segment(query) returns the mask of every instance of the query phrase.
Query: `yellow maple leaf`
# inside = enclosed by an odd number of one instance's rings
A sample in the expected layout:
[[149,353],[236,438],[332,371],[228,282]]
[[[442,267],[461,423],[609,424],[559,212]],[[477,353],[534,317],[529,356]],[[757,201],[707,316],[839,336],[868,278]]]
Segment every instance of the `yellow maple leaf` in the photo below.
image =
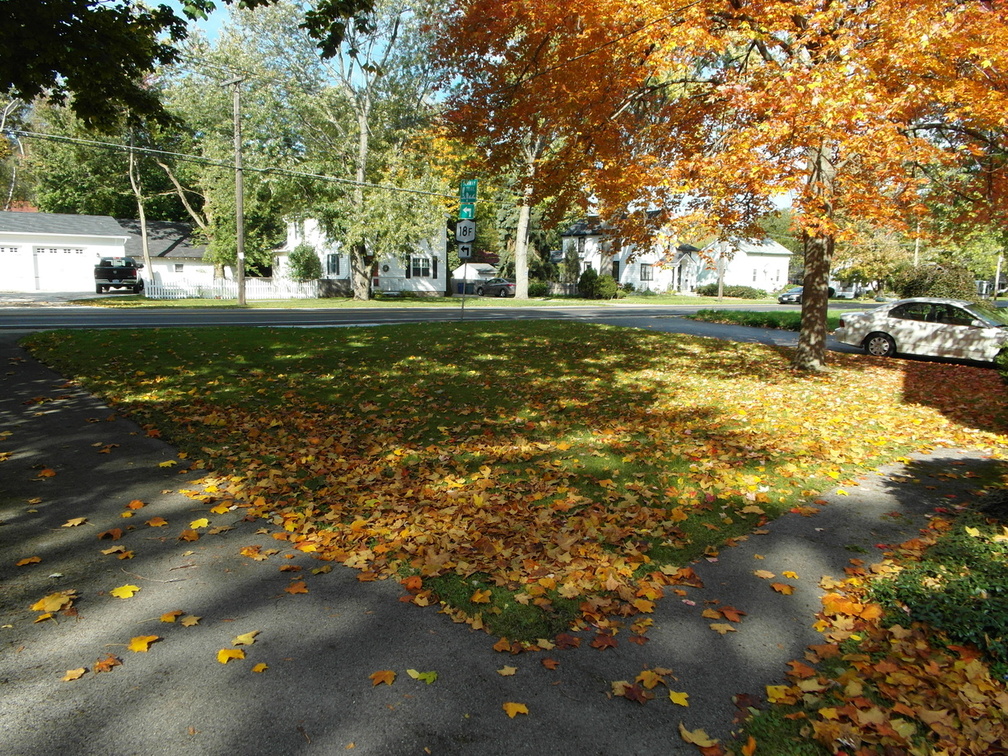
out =
[[127,647],[130,651],[137,652],[148,652],[151,645],[161,639],[156,635],[148,635],[146,636],[139,636],[132,638]]
[[195,529],[204,528],[209,525],[209,520],[206,518],[200,518],[193,520],[190,524],[190,528]]
[[697,729],[692,731],[688,730],[682,722],[679,723],[679,731],[682,738],[685,742],[695,745],[701,748],[711,748],[720,741],[710,738],[703,729]]
[[54,619],[54,616],[52,612],[46,612],[39,615],[34,621],[34,623],[38,623],[47,620]]
[[83,667],[76,669],[72,670],[68,670],[62,679],[64,681],[71,681],[79,679],[87,672],[87,669]]
[[469,600],[473,603],[490,603],[490,598],[491,594],[490,590],[476,590]]
[[78,517],[76,518],[72,518],[65,523],[60,527],[76,527],[84,524],[88,521],[86,517]]
[[31,610],[46,612],[56,612],[61,610],[70,605],[74,596],[74,591],[60,591],[46,596],[31,606]]
[[503,710],[507,713],[508,717],[513,718],[519,714],[529,715],[529,711],[526,704],[514,702],[505,702],[502,706]]
[[252,671],[256,673],[262,673],[268,669],[268,665],[265,663],[260,663],[252,666]]
[[396,677],[395,671],[391,670],[381,670],[373,673],[368,677],[372,680],[373,687],[383,683],[388,685],[392,685]]
[[654,602],[640,597],[632,602],[633,606],[639,611],[643,613],[653,613],[655,604]]
[[163,462],[162,462],[157,465],[161,468],[166,468],[171,467],[177,465],[177,461],[173,460],[168,460]]
[[641,683],[646,689],[651,690],[659,684],[664,684],[665,682],[664,678],[654,670],[646,669],[636,677],[635,682]]
[[792,595],[794,592],[794,587],[788,584],[782,583],[772,583],[771,586],[773,590],[784,595]]
[[791,579],[799,579],[798,574],[792,571],[784,571],[782,574],[783,577]]
[[736,628],[730,624],[726,623],[710,623],[710,628],[715,631],[722,635],[724,635],[729,632],[737,632]]
[[232,660],[241,660],[245,658],[245,653],[243,649],[229,649],[225,648],[218,651],[217,656],[217,660],[222,664],[226,664]]
[[174,623],[178,617],[182,616],[185,613],[181,610],[175,610],[164,614],[160,616],[160,621],[166,623]]
[[109,595],[123,599],[130,598],[141,589],[138,586],[127,584],[111,590]]
[[225,503],[221,503],[210,509],[210,513],[219,514],[223,514],[227,513],[231,508]]
[[517,672],[517,668],[510,666],[505,666],[497,671],[497,673],[502,676],[513,676]]
[[120,512],[120,517],[123,518],[130,518],[134,516],[134,513],[130,511],[125,511],[121,513]]
[[235,646],[246,645],[251,645],[255,642],[255,638],[261,631],[256,630],[239,635],[232,640],[232,644]]
[[677,705],[689,707],[688,699],[690,694],[683,692],[669,691],[669,696],[670,700]]
[[191,627],[197,625],[202,617],[196,616],[191,615],[187,616],[180,621],[180,624],[185,627]]

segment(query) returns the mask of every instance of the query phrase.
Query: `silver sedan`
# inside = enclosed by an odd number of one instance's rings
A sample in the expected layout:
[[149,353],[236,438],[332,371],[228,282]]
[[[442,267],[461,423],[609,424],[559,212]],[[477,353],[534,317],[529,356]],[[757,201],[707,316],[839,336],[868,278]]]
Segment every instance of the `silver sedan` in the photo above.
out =
[[870,355],[889,356],[899,353],[993,362],[1008,342],[1008,313],[985,303],[973,303],[962,300],[931,298],[914,298],[889,303],[866,312],[844,313],[834,335],[837,341],[862,348]]

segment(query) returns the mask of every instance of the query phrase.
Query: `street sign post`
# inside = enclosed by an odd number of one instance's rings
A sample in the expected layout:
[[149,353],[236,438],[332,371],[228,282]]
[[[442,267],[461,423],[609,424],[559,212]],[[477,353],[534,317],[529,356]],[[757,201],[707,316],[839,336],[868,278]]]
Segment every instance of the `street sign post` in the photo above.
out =
[[459,257],[460,259],[465,260],[472,256],[472,244],[468,243],[460,243],[457,248]]

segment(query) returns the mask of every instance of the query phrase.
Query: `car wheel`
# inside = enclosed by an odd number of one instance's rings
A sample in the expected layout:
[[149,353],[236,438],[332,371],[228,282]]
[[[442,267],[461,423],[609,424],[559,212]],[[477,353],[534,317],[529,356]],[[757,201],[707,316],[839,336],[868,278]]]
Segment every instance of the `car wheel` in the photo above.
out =
[[896,351],[896,345],[893,339],[887,334],[875,332],[868,335],[863,342],[863,347],[866,353],[875,356],[892,356]]
[[483,296],[484,292],[484,288],[480,287],[476,289],[476,292],[477,296]]
[[507,293],[505,289],[504,290],[503,288],[498,291],[497,296],[502,298],[506,297]]
[[96,293],[100,294],[101,292],[102,294],[102,288],[100,285],[96,285],[95,288]]

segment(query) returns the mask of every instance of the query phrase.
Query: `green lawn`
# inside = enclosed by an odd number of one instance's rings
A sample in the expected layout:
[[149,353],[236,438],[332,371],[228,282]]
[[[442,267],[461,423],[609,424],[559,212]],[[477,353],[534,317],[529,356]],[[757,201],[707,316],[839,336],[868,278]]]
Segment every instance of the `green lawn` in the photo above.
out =
[[[497,649],[547,648],[569,628],[646,637],[654,607],[668,590],[691,581],[690,562],[717,552],[788,509],[806,506],[819,492],[915,449],[932,447],[936,439],[965,448],[1003,447],[1008,439],[1008,402],[997,372],[964,366],[832,355],[833,370],[815,375],[795,373],[786,349],[635,330],[548,321],[429,324],[350,329],[179,329],[47,332],[25,338],[27,349],[179,448],[184,461],[206,474],[191,495],[214,513],[239,507],[296,549],[355,568],[361,580],[394,579],[403,583],[403,598],[501,636]],[[906,707],[890,713],[849,685],[852,664],[866,677],[872,660],[889,646],[884,627],[857,625],[868,613],[854,598],[832,621],[844,644],[814,674],[780,687],[779,702],[751,721],[743,732],[763,751],[789,756],[830,753],[812,739],[812,722],[823,741],[859,731],[859,720],[892,722],[883,742],[922,744],[945,686],[921,686],[910,667],[908,694],[928,693],[917,722]],[[950,651],[919,651],[931,636],[918,629],[891,642],[914,645],[921,665],[940,658],[952,692],[975,682],[997,692],[984,668],[964,667]],[[978,523],[957,540],[956,558],[977,553],[981,542],[1003,558],[1008,529]],[[938,612],[912,580],[878,599],[919,609],[924,618]],[[969,596],[1004,592],[996,571],[983,582],[963,580],[955,588]],[[943,628],[955,641],[972,639],[975,628],[953,611]],[[831,690],[830,709],[805,695],[805,689]],[[962,577],[971,567],[958,560],[947,569]],[[865,592],[864,581],[854,577],[848,590]],[[985,640],[1003,654],[1003,639]],[[877,738],[876,724],[862,730]]]

